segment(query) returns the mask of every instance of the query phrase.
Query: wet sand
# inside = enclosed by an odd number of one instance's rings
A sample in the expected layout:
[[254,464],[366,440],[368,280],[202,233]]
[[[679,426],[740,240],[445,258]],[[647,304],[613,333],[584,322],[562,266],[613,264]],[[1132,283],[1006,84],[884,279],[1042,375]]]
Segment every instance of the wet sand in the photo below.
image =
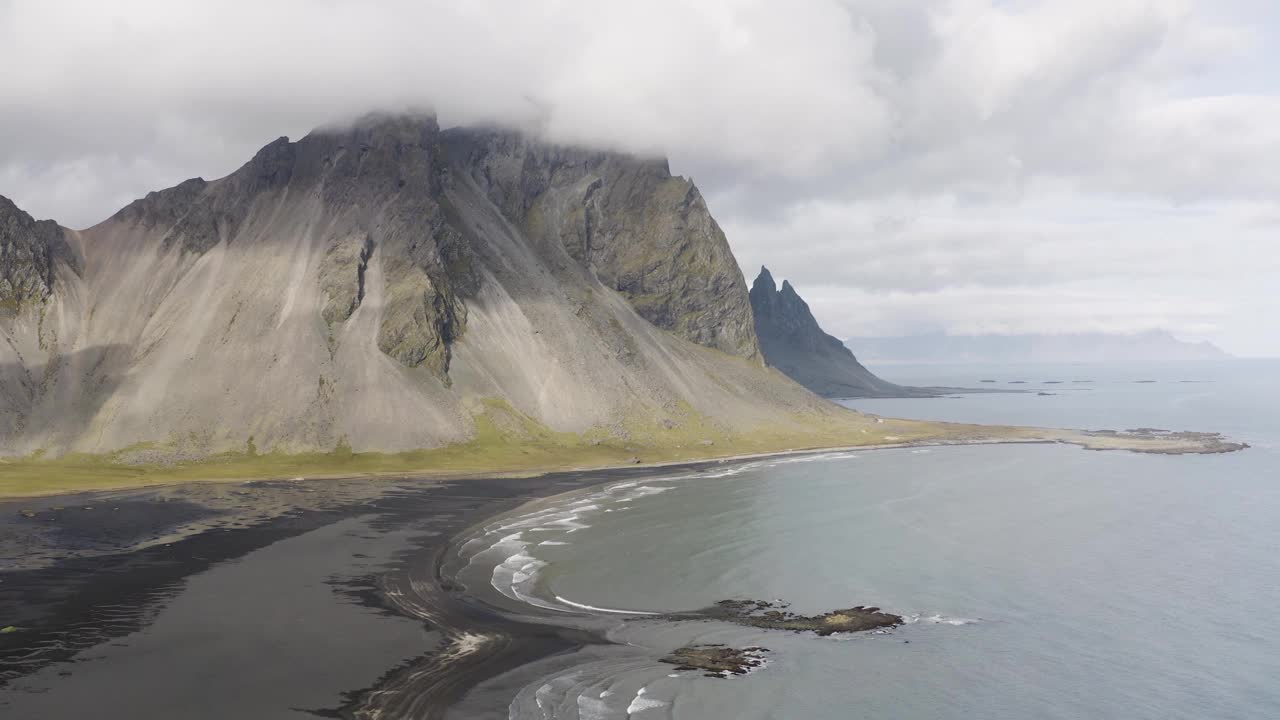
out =
[[[364,479],[178,486],[148,490],[0,502],[0,626],[17,628],[0,635],[0,713],[10,717],[251,718],[298,717],[299,710],[323,717],[439,718],[475,685],[521,665],[604,640],[592,631],[519,620],[442,579],[441,566],[453,539],[473,525],[533,500],[617,480],[654,475],[653,467],[454,482]],[[509,696],[468,700],[504,714]],[[702,463],[664,471],[724,465]]]

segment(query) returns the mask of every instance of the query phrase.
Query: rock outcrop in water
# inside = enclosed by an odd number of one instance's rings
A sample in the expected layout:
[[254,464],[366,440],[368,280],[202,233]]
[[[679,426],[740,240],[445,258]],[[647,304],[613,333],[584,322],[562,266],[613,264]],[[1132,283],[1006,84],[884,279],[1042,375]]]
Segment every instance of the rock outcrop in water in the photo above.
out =
[[819,615],[801,616],[788,610],[789,604],[781,601],[739,600],[721,600],[716,605],[691,615],[730,622],[751,627],[802,632],[812,631],[821,636],[896,627],[904,622],[901,616],[881,611],[879,607],[858,606],[834,610]]
[[767,648],[755,646],[738,649],[721,645],[711,644],[681,647],[658,661],[675,666],[675,672],[690,671],[701,671],[706,677],[725,678],[734,675],[744,675],[764,664],[764,654],[768,652]]
[[0,206],[0,398],[0,455],[123,450],[141,457],[198,457],[221,451],[412,450],[492,437],[553,439],[567,432],[632,443],[661,436],[664,442],[693,444],[705,438],[727,439],[759,429],[802,432],[810,422],[855,417],[814,397],[762,364],[746,286],[722,233],[693,183],[670,175],[664,160],[552,145],[510,131],[465,128],[441,131],[430,115],[372,116],[350,126],[317,130],[299,141],[273,140],[236,172],[218,180],[193,179],[138,200],[94,227],[79,232],[32,220],[5,200]]
[[823,331],[812,314],[807,304],[785,279],[780,290],[767,268],[763,267],[750,292],[757,336],[766,362],[814,392],[827,397],[892,397],[929,396],[933,394],[926,390],[901,386],[884,381],[865,368],[841,341]]

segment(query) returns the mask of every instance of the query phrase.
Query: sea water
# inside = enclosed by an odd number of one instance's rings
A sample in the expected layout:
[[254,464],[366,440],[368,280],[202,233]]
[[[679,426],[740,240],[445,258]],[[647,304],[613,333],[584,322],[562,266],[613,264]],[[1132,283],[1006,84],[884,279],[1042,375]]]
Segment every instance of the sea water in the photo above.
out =
[[[1089,451],[1061,445],[994,445],[846,452],[776,459],[610,485],[500,521],[475,540],[467,573],[514,601],[538,604],[542,611],[617,616],[611,635],[621,651],[588,655],[526,686],[511,704],[512,717],[651,718],[1275,718],[1280,710],[1280,362],[1240,362],[1159,366],[898,367],[881,370],[891,380],[910,384],[1028,391],[931,399],[847,401],[856,409],[887,416],[1098,429],[1156,428],[1221,431],[1254,447],[1238,454],[1176,457]],[[781,600],[803,614],[872,604],[906,617],[906,625],[888,632],[828,638],[709,622],[673,622],[643,614],[699,609],[725,598]],[[716,680],[654,661],[661,653],[690,643],[769,647],[767,665],[745,676]]]

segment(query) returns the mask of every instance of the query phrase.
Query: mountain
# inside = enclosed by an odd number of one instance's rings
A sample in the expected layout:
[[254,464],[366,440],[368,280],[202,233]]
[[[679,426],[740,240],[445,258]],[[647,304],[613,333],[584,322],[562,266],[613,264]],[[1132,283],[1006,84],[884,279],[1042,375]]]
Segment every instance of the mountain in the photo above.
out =
[[768,269],[763,266],[749,293],[759,343],[766,362],[816,393],[828,397],[896,397],[933,395],[927,390],[896,385],[882,380],[866,369],[842,342],[822,330],[807,305],[788,281],[784,280],[780,290]]
[[75,269],[78,260],[71,251],[62,228],[52,221],[37,221],[0,195],[0,313],[15,314],[24,303],[42,303],[52,292],[56,267],[60,264]]
[[821,423],[865,421],[814,396],[762,363],[747,287],[722,232],[692,181],[671,175],[665,160],[548,144],[512,131],[489,128],[440,129],[432,115],[376,115],[349,126],[320,129],[295,142],[280,137],[227,177],[212,181],[196,178],[137,200],[98,225],[78,232],[32,218],[5,199],[0,208],[0,455],[128,451],[130,458],[193,457],[240,450],[323,451],[335,449],[398,451],[438,447],[491,436],[546,440],[567,432],[599,442],[680,444],[766,431],[801,436]]
[[1132,361],[1151,362],[1222,359],[1231,356],[1209,342],[1193,343],[1182,341],[1163,330],[1133,334],[1082,333],[1054,335],[1034,334],[1012,335],[952,335],[935,334],[899,337],[860,337],[847,340],[848,345],[857,348],[863,357],[882,363],[970,363],[1039,362],[1119,362]]

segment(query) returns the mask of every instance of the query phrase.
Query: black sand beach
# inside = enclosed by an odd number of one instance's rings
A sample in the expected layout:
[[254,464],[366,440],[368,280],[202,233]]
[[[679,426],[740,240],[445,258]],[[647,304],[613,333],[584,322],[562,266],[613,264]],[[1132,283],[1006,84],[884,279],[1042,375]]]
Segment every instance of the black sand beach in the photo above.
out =
[[[589,632],[510,619],[441,579],[440,566],[452,539],[471,525],[535,499],[656,471],[636,468],[559,474],[530,478],[444,482],[347,480],[188,485],[137,491],[56,497],[0,503],[0,627],[10,628],[0,636],[0,708],[9,717],[109,717],[156,718],[297,717],[298,710],[324,717],[443,717],[447,708],[478,683],[524,663],[602,640]],[[503,714],[510,697],[492,699]]]

